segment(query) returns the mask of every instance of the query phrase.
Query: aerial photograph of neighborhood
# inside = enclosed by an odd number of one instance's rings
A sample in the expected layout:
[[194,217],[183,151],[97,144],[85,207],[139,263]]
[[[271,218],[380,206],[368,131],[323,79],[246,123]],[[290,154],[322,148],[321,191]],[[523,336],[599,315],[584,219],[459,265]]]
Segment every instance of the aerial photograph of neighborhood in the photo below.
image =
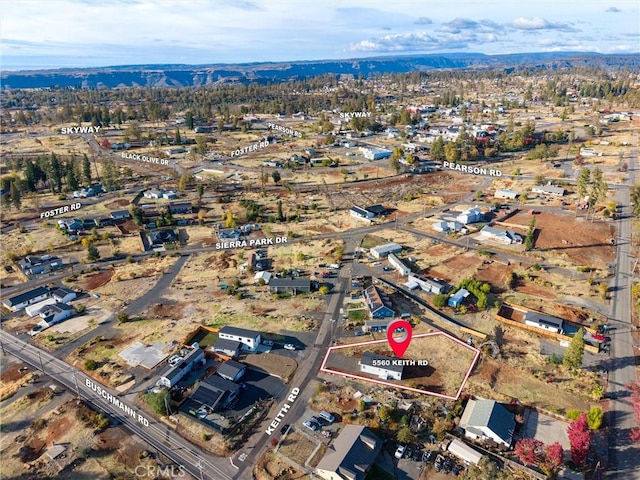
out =
[[125,480],[134,479],[257,480],[640,480],[640,3],[636,0],[530,1],[233,0],[1,0],[0,19],[0,480]]

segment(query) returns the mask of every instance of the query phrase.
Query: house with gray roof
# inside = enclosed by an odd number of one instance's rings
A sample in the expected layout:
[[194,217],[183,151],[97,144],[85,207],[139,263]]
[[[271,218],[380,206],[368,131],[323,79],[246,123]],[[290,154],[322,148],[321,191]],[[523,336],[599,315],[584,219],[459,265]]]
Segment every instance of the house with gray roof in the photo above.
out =
[[364,352],[359,362],[360,370],[361,372],[374,375],[381,379],[386,380],[392,379],[395,380],[401,380],[403,373],[403,365],[397,358],[389,357],[368,352]]
[[484,441],[489,440],[494,442],[500,446],[510,448],[515,428],[515,416],[502,405],[492,400],[469,400],[460,421],[459,426],[465,430],[465,436],[472,439]]
[[219,339],[223,339],[238,342],[241,344],[242,350],[254,352],[260,344],[261,335],[260,332],[242,328],[230,326],[227,325],[220,329],[218,333]]
[[364,480],[382,447],[382,441],[366,427],[353,425],[346,425],[340,434],[328,448],[324,456],[317,465],[315,473],[324,480]]
[[364,290],[364,296],[371,318],[380,318],[393,317],[395,314],[391,303],[386,295],[373,284]]
[[228,360],[221,365],[216,372],[219,376],[227,380],[231,381],[236,382],[246,373],[247,367],[243,364],[234,360]]

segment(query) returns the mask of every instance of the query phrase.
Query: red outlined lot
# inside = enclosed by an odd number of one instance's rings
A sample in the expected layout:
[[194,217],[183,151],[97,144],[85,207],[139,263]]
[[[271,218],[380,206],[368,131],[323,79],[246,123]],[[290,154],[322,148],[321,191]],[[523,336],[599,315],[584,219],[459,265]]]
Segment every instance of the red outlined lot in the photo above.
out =
[[398,389],[405,390],[451,400],[457,400],[460,396],[465,385],[480,355],[480,350],[467,344],[464,342],[444,332],[431,332],[433,333],[414,334],[412,338],[412,342],[424,337],[439,336],[443,336],[473,353],[473,358],[455,395],[453,396],[422,389],[412,387],[398,383],[380,380],[366,376],[333,369],[327,367],[328,360],[332,353],[341,349],[388,343],[387,339],[370,341],[330,347],[327,352],[323,360],[320,370],[322,372],[368,382]]

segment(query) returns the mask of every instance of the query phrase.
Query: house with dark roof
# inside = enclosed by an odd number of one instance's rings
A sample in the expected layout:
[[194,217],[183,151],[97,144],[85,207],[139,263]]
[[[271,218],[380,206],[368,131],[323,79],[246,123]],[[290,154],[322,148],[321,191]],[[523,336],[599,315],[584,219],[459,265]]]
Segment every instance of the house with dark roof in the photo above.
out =
[[465,436],[472,439],[485,441],[488,440],[492,441],[499,445],[510,448],[515,428],[515,416],[502,405],[492,400],[469,400],[460,421],[459,426],[465,430]]
[[116,211],[112,211],[110,214],[111,219],[114,220],[119,220],[126,219],[130,218],[130,212],[127,210],[120,210]]
[[3,299],[2,304],[11,311],[18,311],[28,306],[39,302],[49,297],[50,295],[50,289],[47,287],[41,286],[18,295],[9,298]]
[[269,283],[269,291],[272,293],[277,293],[286,292],[295,295],[299,293],[308,293],[311,289],[311,282],[309,278],[272,278]]
[[73,316],[74,312],[74,308],[66,304],[62,303],[57,303],[50,305],[46,306],[41,310],[39,314],[42,319],[41,324],[46,327],[49,327],[62,321]]
[[357,206],[353,206],[349,211],[350,215],[356,218],[366,219],[370,219],[375,217],[375,214]]
[[325,454],[316,467],[315,473],[324,480],[364,480],[367,474],[374,463],[382,447],[382,441],[366,427],[354,425],[346,425],[339,435],[328,448]]
[[247,367],[243,364],[234,360],[228,360],[221,365],[216,372],[219,376],[227,380],[231,381],[236,382],[246,373]]
[[242,344],[242,350],[254,352],[259,345],[261,336],[260,332],[231,326],[225,326],[218,331],[219,339],[229,340],[239,342]]
[[167,229],[169,230],[160,230],[152,232],[149,235],[150,242],[152,246],[159,246],[167,244],[175,243],[179,240],[176,234],[173,230]]
[[190,397],[191,400],[207,408],[212,411],[220,410],[226,407],[238,397],[240,391],[240,387],[234,383],[218,376],[213,375],[201,381]]
[[403,365],[397,358],[389,357],[368,352],[364,352],[359,362],[360,370],[361,372],[374,375],[383,380],[401,380],[403,373]]
[[50,292],[51,296],[55,300],[60,303],[68,303],[72,300],[76,298],[77,296],[76,292],[70,289],[64,287],[60,287],[55,289]]
[[242,345],[239,341],[228,340],[223,338],[218,338],[213,346],[214,352],[229,356],[233,358],[237,357],[241,351]]
[[219,240],[231,240],[238,241],[241,236],[242,235],[240,231],[235,229],[229,228],[227,229],[219,229],[216,233]]
[[168,207],[171,214],[189,214],[193,213],[193,206],[191,202],[171,202]]
[[373,205],[366,207],[364,209],[375,216],[382,216],[387,214],[388,210],[383,205],[378,204],[374,205]]
[[364,290],[364,296],[371,318],[378,318],[393,317],[395,314],[390,302],[386,294],[373,285],[372,285]]

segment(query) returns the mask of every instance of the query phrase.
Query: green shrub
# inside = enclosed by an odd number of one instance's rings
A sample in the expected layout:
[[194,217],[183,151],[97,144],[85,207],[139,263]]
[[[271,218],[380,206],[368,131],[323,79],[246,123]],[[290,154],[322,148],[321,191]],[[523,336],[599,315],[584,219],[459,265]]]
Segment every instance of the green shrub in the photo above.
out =
[[84,364],[84,368],[88,371],[94,371],[98,368],[98,364],[95,360],[89,359],[90,360],[86,360]]

